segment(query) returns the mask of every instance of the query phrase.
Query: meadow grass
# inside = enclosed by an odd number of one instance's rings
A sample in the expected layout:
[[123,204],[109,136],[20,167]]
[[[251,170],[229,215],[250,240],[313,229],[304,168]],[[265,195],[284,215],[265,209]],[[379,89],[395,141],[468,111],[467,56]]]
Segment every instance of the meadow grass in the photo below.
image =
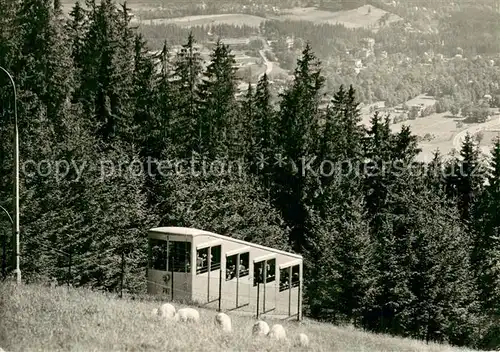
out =
[[[233,334],[225,334],[215,328],[214,319],[217,312],[212,310],[200,309],[200,322],[196,324],[177,323],[152,316],[152,310],[161,304],[158,302],[133,300],[129,298],[119,299],[113,295],[94,292],[84,289],[74,289],[61,286],[53,288],[39,285],[26,285],[16,286],[11,283],[2,283],[0,287],[0,345],[6,352],[23,351],[219,351],[365,351],[369,352],[388,351],[466,351],[466,350],[435,344],[427,344],[417,341],[374,334],[307,320],[300,323],[295,321],[279,321],[286,329],[289,341],[283,343],[271,341],[264,337],[255,339],[250,335],[255,318],[228,313],[231,317],[233,326]],[[311,342],[309,348],[299,348],[294,345],[299,332],[306,332]],[[277,321],[264,318],[270,326]],[[176,308],[183,307],[175,303]]]
[[[216,311],[200,308],[201,320],[199,324],[181,324],[160,319],[151,315],[152,309],[160,305],[156,302],[147,302],[128,299],[119,299],[114,295],[64,287],[52,288],[40,285],[26,285],[16,286],[10,283],[1,283],[0,288],[0,347],[9,352],[18,351],[238,351],[371,351],[469,351],[448,346],[363,332],[349,327],[339,327],[307,320],[300,323],[278,321],[285,326],[289,339],[287,343],[273,342],[263,338],[255,339],[251,337],[251,329],[255,319],[230,313],[235,331],[229,335],[219,332],[213,323]],[[360,13],[349,12],[343,17],[324,18],[320,20],[351,23],[355,26],[373,25],[378,15],[374,10],[371,16],[366,15],[364,10]],[[219,15],[217,21],[241,24],[246,19],[249,25],[258,26],[263,19],[234,13],[234,15]],[[295,338],[301,332],[305,332],[311,340],[311,347],[306,349],[295,346]],[[293,13],[295,17],[316,21],[324,14],[317,11],[306,16],[301,13]],[[215,16],[200,17],[189,20],[210,23],[215,21]],[[366,17],[366,24],[357,18],[362,15]],[[264,319],[271,325],[277,321]]]

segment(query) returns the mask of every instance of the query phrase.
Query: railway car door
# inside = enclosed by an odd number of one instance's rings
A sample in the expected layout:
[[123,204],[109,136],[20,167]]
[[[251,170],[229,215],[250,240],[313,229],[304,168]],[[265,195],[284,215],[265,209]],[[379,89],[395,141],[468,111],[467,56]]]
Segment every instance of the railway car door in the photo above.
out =
[[265,288],[264,292],[265,296],[263,309],[264,313],[267,313],[275,310],[276,306],[277,293],[276,280],[276,258],[266,260],[265,273]]
[[253,286],[257,288],[256,291],[256,310],[258,315],[263,314],[264,310],[263,311],[264,301],[264,291],[265,287],[264,282],[264,275],[265,259],[264,261],[254,262],[253,282]]
[[277,290],[276,289],[276,258],[272,258],[254,262],[254,287],[257,286],[257,298],[258,314],[264,314],[275,310]]
[[249,305],[250,301],[251,289],[251,277],[249,268],[250,264],[249,257],[250,259],[250,252],[246,252],[238,254],[238,266],[237,289],[237,293],[236,295],[237,299],[236,304],[238,308],[244,307]]
[[208,301],[213,302],[219,299],[219,288],[221,272],[221,245],[209,247],[209,276],[208,274],[209,279],[208,296],[209,294]]
[[296,316],[299,312],[299,306],[298,308],[300,291],[299,287],[300,281],[300,265],[295,265],[291,267],[290,273],[291,271],[290,282],[290,316]]
[[226,256],[226,282],[225,286],[227,287],[227,299],[231,309],[236,309],[248,306],[250,301],[251,287],[249,267],[249,252],[241,252]]

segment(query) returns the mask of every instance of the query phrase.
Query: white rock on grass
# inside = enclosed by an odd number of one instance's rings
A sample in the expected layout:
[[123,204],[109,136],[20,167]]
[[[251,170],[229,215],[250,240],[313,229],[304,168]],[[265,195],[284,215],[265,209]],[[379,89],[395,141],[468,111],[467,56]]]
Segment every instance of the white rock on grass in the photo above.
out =
[[268,337],[272,339],[279,340],[285,340],[286,338],[286,333],[284,327],[280,324],[276,324],[272,326],[268,334]]
[[298,345],[302,347],[308,347],[309,345],[309,340],[308,336],[304,333],[300,333],[298,336]]
[[163,318],[168,319],[172,319],[174,318],[176,314],[176,310],[174,306],[173,305],[169,303],[166,303],[161,305],[158,311],[158,315]]
[[252,330],[252,334],[256,336],[264,336],[268,334],[270,330],[269,325],[265,322],[261,320],[258,320],[253,326]]
[[176,321],[185,322],[198,322],[200,318],[199,312],[196,309],[192,308],[181,308],[183,309],[179,309],[177,313],[175,314],[174,318]]
[[215,322],[216,324],[222,331],[227,332],[231,332],[232,330],[232,326],[230,317],[227,314],[223,313],[218,313],[215,318]]

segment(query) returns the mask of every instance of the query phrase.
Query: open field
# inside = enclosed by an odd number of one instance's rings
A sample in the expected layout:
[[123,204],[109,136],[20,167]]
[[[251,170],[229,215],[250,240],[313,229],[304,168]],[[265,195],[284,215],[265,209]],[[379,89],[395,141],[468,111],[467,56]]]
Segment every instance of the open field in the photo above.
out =
[[[435,113],[423,118],[419,117],[414,120],[408,120],[400,122],[396,124],[391,124],[391,130],[398,133],[403,125],[410,126],[412,133],[420,137],[431,136],[431,140],[420,141],[419,146],[422,150],[417,159],[421,161],[431,161],[434,152],[438,149],[442,155],[447,155],[454,150],[458,151],[467,132],[473,135],[484,129],[493,129],[497,128],[500,133],[500,119],[497,117],[483,124],[476,123],[472,124],[463,123],[464,118],[452,116],[449,112],[443,113]],[[411,106],[423,104],[424,107],[431,106],[437,102],[433,97],[422,94],[406,102],[407,106]],[[373,114],[369,112],[370,106],[379,107],[384,107],[385,103],[381,101],[366,106],[361,109],[362,124],[366,126],[370,126],[370,120]],[[481,144],[483,152],[487,152],[489,148],[492,144],[490,135],[495,137],[498,133],[494,131],[490,132],[483,132],[484,136],[483,140]],[[391,119],[399,113],[391,113]],[[457,125],[462,121],[462,126]]]
[[[74,289],[63,287],[52,288],[36,285],[22,285],[18,287],[10,283],[2,283],[0,287],[0,319],[0,345],[7,352],[24,351],[161,351],[319,351],[419,351],[471,351],[463,349],[412,340],[372,334],[349,328],[342,328],[306,320],[301,323],[294,321],[279,321],[286,329],[289,341],[285,343],[274,343],[264,338],[254,340],[251,336],[251,329],[255,319],[230,313],[233,326],[233,334],[225,335],[214,328],[213,322],[216,312],[211,310],[199,309],[201,321],[199,325],[193,326],[161,320],[151,315],[152,309],[158,307],[159,303],[126,299],[118,299],[112,296],[81,289]],[[299,332],[305,332],[309,337],[311,343],[309,349],[294,347],[294,341]],[[264,318],[271,326],[274,321]]]
[[[127,1],[127,7],[133,11],[131,12],[146,11],[155,11],[161,6],[160,2],[143,3],[139,1]],[[70,12],[77,0],[62,0],[61,3],[63,12],[66,14]],[[85,7],[85,1],[80,1],[81,6]],[[123,1],[116,1],[117,5],[123,3]],[[99,1],[96,2],[99,3]]]
[[[423,161],[430,161],[435,150],[439,149],[440,153],[444,155],[450,153],[454,149],[459,152],[462,142],[467,132],[473,135],[484,129],[497,128],[500,132],[500,122],[498,118],[486,122],[481,124],[477,123],[469,124],[464,123],[462,127],[457,127],[457,122],[462,121],[463,118],[452,117],[450,113],[443,113],[439,114],[433,114],[424,118],[418,118],[414,120],[409,120],[396,124],[391,125],[392,131],[399,131],[402,125],[410,125],[412,133],[421,137],[429,134],[435,137],[430,141],[423,141],[418,145],[422,150],[417,159]],[[497,135],[497,132],[482,132],[484,137],[481,143],[483,153],[488,153],[492,144],[491,137]]]
[[[463,122],[464,118],[451,116],[451,112],[444,113],[435,113],[426,117],[413,120],[408,120],[395,124],[391,124],[391,129],[394,133],[400,131],[403,125],[410,126],[412,133],[420,137],[428,135],[433,136],[432,140],[426,140],[419,143],[419,146],[422,150],[417,159],[421,161],[430,161],[434,152],[438,149],[442,155],[447,155],[454,149],[458,151],[467,132],[474,135],[481,131],[483,138],[480,144],[483,153],[488,154],[495,138],[500,135],[500,119],[498,115],[494,115],[492,119],[482,124],[477,123],[469,124],[463,123],[462,127],[458,127],[457,122]],[[377,107],[385,107],[385,102],[381,101],[363,107],[361,110],[361,124],[367,127],[370,127],[370,120],[373,114],[369,112],[370,106]],[[421,95],[406,102],[408,106],[424,104],[424,106],[433,105],[435,101],[432,97],[428,97]],[[391,113],[391,119],[397,114]]]
[[426,94],[422,94],[405,102],[408,106],[421,105],[421,104],[425,107],[434,105],[438,101],[431,96],[427,96]]
[[[419,146],[422,150],[417,159],[424,161],[430,161],[433,153],[438,147],[442,154],[447,154],[451,152],[453,148],[453,139],[459,132],[465,130],[472,125],[465,124],[460,128],[457,127],[457,123],[462,118],[452,118],[449,113],[443,113],[439,114],[435,113],[426,117],[413,120],[408,120],[395,124],[391,124],[391,130],[398,133],[404,125],[410,126],[412,133],[423,138],[427,134],[431,134],[434,138],[430,141],[421,142]],[[366,106],[361,109],[361,124],[370,127],[370,120],[374,113],[369,113],[370,106],[379,107],[384,107],[385,103],[381,101]],[[420,96],[406,102],[409,106],[414,104],[427,103],[431,101]],[[396,114],[392,113],[390,115],[392,119]]]
[[[303,8],[297,8],[286,10],[286,13],[274,18],[281,19],[311,21],[317,23],[342,24],[349,28],[368,28],[377,27],[379,20],[388,12],[373,6],[365,5],[356,9],[343,11],[333,12],[329,11],[319,10],[313,7]],[[387,22],[388,23],[398,21],[401,19],[398,15],[391,14]],[[371,9],[370,13],[367,12],[370,7]]]
[[[229,14],[217,14],[179,17],[173,18],[158,18],[151,20],[146,20],[143,22],[152,24],[169,23],[173,23],[184,27],[199,26],[211,24],[245,25],[258,28],[261,23],[269,19],[282,20],[310,21],[317,23],[342,24],[349,28],[370,28],[375,29],[379,27],[379,20],[388,12],[370,5],[365,5],[355,9],[335,12],[323,10],[319,10],[314,7],[283,9],[281,14],[277,15],[268,14],[267,18],[246,14],[237,13]],[[127,5],[132,11],[132,13],[144,11],[153,13],[159,10],[168,9],[161,0],[150,0],[146,2],[140,1],[127,1]],[[62,0],[63,11],[67,14],[73,6],[76,0]],[[387,24],[401,20],[400,17],[394,14],[390,14],[386,22]],[[133,18],[133,22],[140,21]]]
[[223,24],[239,26],[244,25],[256,28],[258,28],[262,22],[266,20],[265,18],[246,14],[218,14],[216,15],[211,15],[189,16],[173,18],[161,18],[150,20],[145,20],[144,23],[155,24],[176,24],[183,27],[188,27],[208,25],[216,25]]
[[492,129],[492,130],[483,131],[482,134],[483,134],[483,138],[481,144],[485,146],[490,146],[494,144],[495,139],[500,138],[500,124],[499,124],[496,129],[496,131]]
[[464,119],[449,116],[451,113],[436,113],[426,117],[413,120],[409,120],[399,123],[391,125],[391,129],[394,133],[400,131],[402,126],[405,125],[410,126],[412,133],[423,138],[427,133],[435,137],[430,141],[424,141],[419,144],[422,151],[417,159],[424,161],[430,161],[435,150],[438,148],[441,154],[448,154],[454,149],[453,141],[454,137],[460,132],[472,126],[472,124],[464,124],[459,128],[456,123]]
[[385,102],[383,101],[379,101],[365,106],[360,109],[361,121],[360,125],[361,124],[365,126],[370,126],[370,121],[373,115],[370,111],[370,107],[378,108],[384,108],[385,106]]
[[482,129],[480,133],[482,134],[482,138],[480,142],[481,150],[485,155],[489,155],[496,139],[500,137],[500,118],[495,117],[491,119],[493,120],[488,121]]
[[[349,28],[370,28],[375,29],[379,27],[379,21],[387,12],[372,6],[365,5],[356,9],[346,11],[330,12],[332,11],[319,10],[313,7],[301,8],[285,9],[282,14],[276,15],[270,15],[266,18],[247,14],[233,13],[235,14],[216,14],[208,15],[188,16],[172,18],[158,18],[144,21],[145,23],[154,24],[176,24],[183,27],[201,26],[212,24],[244,25],[256,28],[263,22],[270,19],[275,20],[284,20],[309,21],[320,24],[326,23],[331,24],[342,24]],[[390,13],[387,23],[389,23],[401,20],[399,16]],[[132,11],[144,11],[143,5],[136,5],[130,4]],[[151,8],[146,11],[154,11]],[[368,14],[369,8],[371,9]]]

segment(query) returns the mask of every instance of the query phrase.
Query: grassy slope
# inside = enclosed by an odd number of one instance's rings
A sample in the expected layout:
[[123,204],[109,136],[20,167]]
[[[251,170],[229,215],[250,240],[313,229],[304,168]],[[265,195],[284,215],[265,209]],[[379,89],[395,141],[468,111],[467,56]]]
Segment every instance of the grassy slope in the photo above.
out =
[[[374,26],[378,26],[378,20],[387,12],[372,5],[365,5],[353,10],[334,11],[319,10],[313,7],[301,8],[283,9],[284,14],[280,15],[267,14],[268,19],[284,20],[307,21],[318,23],[342,24],[349,28],[356,28]],[[186,16],[174,18],[158,18],[151,21],[156,24],[173,23],[183,27],[198,26],[212,24],[245,25],[257,28],[266,18],[258,16],[240,13],[232,14],[218,14],[191,16]],[[128,0],[127,5],[133,12],[144,11],[150,12],[156,8],[163,7],[165,8],[162,0],[150,0],[146,1],[136,0]],[[65,13],[69,13],[77,0],[62,0],[63,9]],[[399,16],[392,14],[387,22],[389,23],[401,20]],[[150,19],[143,21],[149,25]],[[116,3],[123,3],[123,0],[117,0]],[[368,8],[371,8],[370,13],[368,13]]]
[[[349,28],[357,28],[373,26],[377,26],[380,18],[387,12],[374,6],[369,5],[365,5],[352,10],[345,10],[333,12],[332,11],[320,10],[311,7],[309,8],[297,8],[284,10],[286,14],[277,17],[283,19],[298,20],[311,21],[317,23],[325,23],[334,24],[339,23]],[[401,20],[399,16],[391,14],[387,23],[395,22]]]
[[[305,332],[311,340],[310,351],[466,351],[445,346],[423,343],[416,341],[366,333],[347,328],[339,328],[331,325],[306,321],[302,323],[292,322],[283,322],[290,341],[286,344],[274,343],[264,338],[253,340],[251,336],[251,328],[255,320],[251,318],[229,313],[233,321],[233,334],[226,336],[214,328],[213,321],[216,311],[200,309],[201,323],[196,326],[163,321],[151,315],[151,310],[159,305],[154,302],[143,302],[125,299],[117,299],[112,296],[81,289],[69,289],[64,287],[52,288],[36,285],[23,285],[18,287],[10,284],[0,284],[0,346],[9,352],[18,351],[192,351],[299,351],[299,347],[294,347],[295,337],[301,332]],[[270,325],[274,322],[267,320]]]
[[[266,19],[262,17],[251,15],[234,13],[236,14],[222,14],[210,15],[188,16],[167,19],[163,18],[155,19],[151,21],[154,24],[176,24],[182,27],[200,26],[207,25],[217,25],[224,24],[237,26],[242,25],[258,28]],[[144,23],[150,23],[150,20],[145,20]]]

